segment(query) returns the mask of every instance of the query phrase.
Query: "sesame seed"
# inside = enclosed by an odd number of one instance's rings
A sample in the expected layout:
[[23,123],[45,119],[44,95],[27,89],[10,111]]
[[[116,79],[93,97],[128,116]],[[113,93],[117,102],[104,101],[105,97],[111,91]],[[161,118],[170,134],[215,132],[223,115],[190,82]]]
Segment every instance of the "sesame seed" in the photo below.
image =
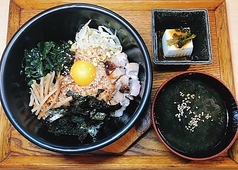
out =
[[[182,120],[182,118],[187,119],[188,119],[189,122],[184,126],[186,130],[190,131],[191,132],[195,132],[195,130],[199,125],[201,123],[205,122],[205,119],[211,119],[210,121],[214,121],[210,118],[213,117],[209,114],[205,114],[204,111],[200,112],[195,112],[201,109],[197,106],[193,107],[192,105],[189,105],[193,102],[190,100],[194,100],[196,98],[200,99],[201,97],[202,96],[197,96],[194,94],[189,94],[191,93],[184,94],[184,93],[180,91],[179,94],[181,98],[181,100],[180,102],[176,101],[173,103],[177,105],[177,111],[178,111],[175,115],[175,116],[178,120],[180,123]],[[188,116],[189,115],[191,116]]]

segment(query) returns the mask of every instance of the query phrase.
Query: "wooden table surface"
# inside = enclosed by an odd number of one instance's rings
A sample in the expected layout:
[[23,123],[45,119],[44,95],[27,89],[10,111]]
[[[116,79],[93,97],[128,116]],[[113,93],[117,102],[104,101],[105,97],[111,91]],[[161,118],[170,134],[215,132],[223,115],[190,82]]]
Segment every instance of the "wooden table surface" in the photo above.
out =
[[[44,164],[44,168],[49,169],[58,169],[59,167],[66,168],[73,168],[77,167],[78,163],[82,166],[86,166],[81,168],[86,168],[97,169],[98,167],[96,163],[103,161],[104,165],[99,166],[100,169],[107,169],[109,166],[106,164],[110,164],[110,167],[113,167],[114,162],[115,164],[114,170],[120,168],[128,169],[127,165],[131,164],[130,169],[133,169],[133,165],[136,161],[136,168],[146,168],[153,169],[157,167],[152,165],[158,164],[162,166],[159,168],[171,168],[175,167],[178,169],[193,169],[197,167],[204,169],[216,168],[219,169],[225,169],[229,168],[236,169],[236,165],[231,161],[227,160],[223,157],[218,158],[213,161],[196,162],[182,161],[178,159],[174,159],[169,156],[165,159],[165,163],[160,154],[153,157],[157,159],[150,160],[149,155],[145,155],[139,159],[141,161],[138,162],[137,158],[132,155],[128,162],[127,158],[122,157],[119,159],[115,158],[111,159],[96,157],[83,157],[79,158],[73,157],[66,157],[58,156],[51,158],[47,159],[47,153],[43,156],[39,154],[37,157],[33,156],[27,156],[16,157],[16,159],[10,159],[5,163],[12,164],[12,168],[17,166],[22,161],[22,169],[28,168],[29,161],[31,161],[34,159],[33,163],[31,162],[31,168],[42,168],[42,164]],[[232,61],[235,84],[235,92],[238,100],[238,81],[236,81],[238,77],[238,38],[238,30],[237,32],[238,24],[238,0],[226,0],[227,14],[230,42]],[[9,6],[9,0],[1,0],[0,9],[0,19],[1,23],[0,26],[0,57],[6,45],[7,37],[8,26]],[[174,160],[173,164],[178,164],[176,165],[169,165],[167,164]],[[151,166],[148,166],[148,159],[150,162]],[[219,164],[219,162],[228,163],[226,164]],[[69,164],[63,164],[67,160]],[[47,160],[51,162],[51,164],[47,164]],[[145,142],[150,143],[147,141],[143,141],[142,139],[141,143]],[[42,0],[42,2],[47,2],[46,0]],[[187,163],[190,166],[185,167]],[[149,152],[153,153],[153,149]],[[0,170],[1,168],[1,160],[0,162]],[[53,165],[55,161],[55,167]],[[1,120],[0,118],[0,123],[2,123]],[[17,153],[18,150],[14,151]],[[11,166],[4,166],[7,167],[11,167]],[[27,147],[26,145],[22,147]],[[36,150],[39,152],[41,150]],[[143,167],[143,165],[147,165]],[[238,170],[238,163],[237,168]],[[0,155],[1,158],[1,152]]]

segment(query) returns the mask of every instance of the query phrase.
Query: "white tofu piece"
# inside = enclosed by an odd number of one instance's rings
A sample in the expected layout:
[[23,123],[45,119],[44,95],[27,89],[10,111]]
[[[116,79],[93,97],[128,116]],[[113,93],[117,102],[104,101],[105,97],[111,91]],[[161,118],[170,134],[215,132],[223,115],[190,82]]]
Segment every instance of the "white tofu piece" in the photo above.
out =
[[193,48],[193,44],[192,40],[185,44],[183,47],[179,48],[174,45],[170,45],[170,47],[167,43],[167,40],[172,39],[174,38],[172,37],[175,32],[175,29],[166,29],[163,35],[162,40],[162,46],[163,52],[165,57],[175,57],[190,56],[192,54]]

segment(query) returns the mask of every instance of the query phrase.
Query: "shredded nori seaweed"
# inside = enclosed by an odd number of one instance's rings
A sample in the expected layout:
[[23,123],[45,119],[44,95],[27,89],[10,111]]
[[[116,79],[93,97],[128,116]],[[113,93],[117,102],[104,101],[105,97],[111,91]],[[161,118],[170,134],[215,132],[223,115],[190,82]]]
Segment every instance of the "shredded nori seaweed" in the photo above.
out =
[[54,133],[56,136],[63,135],[69,135],[78,136],[79,142],[83,143],[87,136],[91,136],[93,142],[98,141],[98,134],[100,130],[107,134],[114,132],[108,130],[109,124],[110,121],[114,120],[115,126],[116,126],[118,119],[110,117],[110,113],[121,108],[120,104],[115,105],[111,105],[107,104],[104,100],[99,100],[93,96],[82,96],[77,93],[72,91],[68,91],[66,95],[71,97],[72,95],[73,99],[70,103],[70,106],[59,108],[54,109],[50,109],[49,115],[46,119],[46,124],[50,133]]
[[71,110],[73,113],[83,112],[85,112],[81,114],[86,114],[87,112],[90,116],[90,112],[103,112],[108,113],[112,112],[121,108],[121,105],[119,104],[115,105],[111,105],[107,104],[104,100],[98,100],[96,97],[92,96],[83,96],[75,92],[69,90],[66,95],[68,96],[72,96],[73,98],[73,100],[70,104]]

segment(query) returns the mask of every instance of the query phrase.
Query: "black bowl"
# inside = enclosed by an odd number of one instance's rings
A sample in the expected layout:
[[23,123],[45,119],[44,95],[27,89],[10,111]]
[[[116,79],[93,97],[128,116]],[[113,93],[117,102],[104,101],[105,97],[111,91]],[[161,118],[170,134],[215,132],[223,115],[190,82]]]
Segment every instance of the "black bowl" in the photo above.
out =
[[[112,143],[124,135],[134,124],[146,108],[150,95],[152,80],[152,68],[149,54],[145,44],[141,37],[131,24],[117,14],[109,10],[99,6],[84,4],[68,4],[49,9],[37,15],[31,19],[19,29],[9,42],[3,54],[1,62],[1,75],[0,88],[2,105],[7,116],[16,129],[27,139],[40,147],[53,151],[64,153],[82,153],[100,149]],[[90,27],[95,28],[99,25],[103,25],[112,29],[112,31],[116,31],[123,47],[123,51],[127,54],[129,60],[139,63],[140,70],[139,73],[139,78],[142,84],[141,95],[133,101],[124,114],[117,126],[113,124],[110,126],[111,130],[110,136],[104,135],[99,141],[85,144],[79,144],[77,137],[69,136],[56,136],[48,132],[42,124],[30,110],[28,106],[29,100],[29,93],[27,85],[25,81],[25,76],[20,74],[25,49],[32,49],[38,42],[47,41],[53,41],[58,42],[62,41],[74,40],[76,32],[78,32],[82,25],[91,20]]]
[[226,151],[235,141],[237,134],[237,118],[238,114],[237,109],[237,104],[232,94],[222,82],[216,78],[208,74],[197,72],[189,72],[189,71],[172,77],[164,83],[162,85],[157,91],[152,104],[152,112],[153,126],[161,142],[174,153],[184,158],[192,160],[203,160],[212,158]]

